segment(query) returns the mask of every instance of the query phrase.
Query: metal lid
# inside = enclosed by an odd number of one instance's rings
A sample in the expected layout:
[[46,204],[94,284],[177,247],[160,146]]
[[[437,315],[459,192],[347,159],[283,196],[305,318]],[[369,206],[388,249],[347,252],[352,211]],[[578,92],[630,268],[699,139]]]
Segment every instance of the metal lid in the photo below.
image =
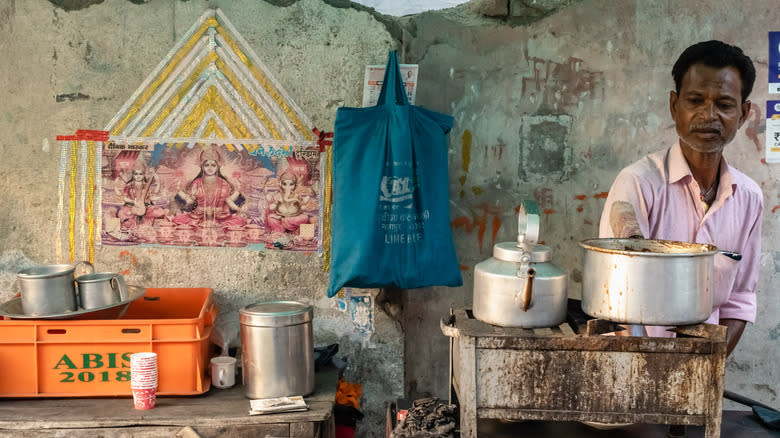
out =
[[551,260],[551,249],[544,245],[539,244],[518,246],[517,242],[503,242],[494,245],[493,252],[493,257],[500,260],[514,262],[524,262],[523,257],[530,257],[526,262],[535,263],[547,262]]
[[312,321],[313,307],[304,303],[293,301],[272,301],[252,304],[246,306],[239,311],[239,323],[245,325],[265,327],[281,327],[301,324]]

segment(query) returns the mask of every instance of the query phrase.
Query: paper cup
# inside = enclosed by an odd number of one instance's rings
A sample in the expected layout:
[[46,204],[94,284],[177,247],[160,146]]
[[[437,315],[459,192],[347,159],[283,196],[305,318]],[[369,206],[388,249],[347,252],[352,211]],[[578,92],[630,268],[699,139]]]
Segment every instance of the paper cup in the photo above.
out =
[[154,408],[156,400],[156,388],[148,388],[144,389],[132,388],[134,404],[135,409],[146,410]]

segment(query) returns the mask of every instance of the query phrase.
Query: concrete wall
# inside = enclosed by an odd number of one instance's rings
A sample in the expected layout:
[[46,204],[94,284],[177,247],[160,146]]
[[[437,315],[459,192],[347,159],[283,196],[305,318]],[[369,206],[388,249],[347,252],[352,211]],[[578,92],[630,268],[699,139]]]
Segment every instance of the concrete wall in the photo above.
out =
[[[45,0],[0,1],[0,102],[0,142],[4,165],[0,170],[0,267],[4,271],[0,283],[6,298],[10,295],[17,269],[32,263],[55,263],[55,230],[59,160],[58,134],[69,134],[80,128],[102,129],[160,61],[207,8],[218,6],[318,128],[332,131],[337,106],[361,104],[364,65],[383,63],[394,42],[387,29],[367,12],[346,8],[335,8],[317,0],[305,0],[281,8],[262,1],[155,1],[140,5],[124,0],[58,2],[68,7],[68,11]],[[298,299],[315,305],[315,345],[340,344],[339,356],[349,359],[345,379],[363,384],[364,395],[361,410],[368,416],[360,427],[383,432],[385,400],[403,395],[403,347],[401,325],[381,312],[374,312],[373,331],[360,330],[346,312],[337,309],[336,301],[326,298],[327,277],[320,256],[278,251],[255,252],[246,250],[106,247],[97,250],[96,264],[100,270],[127,272],[127,283],[153,287],[210,287],[215,290],[222,322],[232,322],[232,329],[237,329],[237,309],[252,302],[277,299]]]
[[470,305],[474,264],[491,256],[492,243],[514,240],[516,231],[514,209],[522,199],[535,198],[544,210],[541,238],[553,249],[553,261],[570,272],[569,296],[579,297],[582,257],[577,241],[595,236],[604,195],[619,169],[649,152],[668,146],[675,138],[668,110],[671,66],[679,52],[693,42],[717,37],[741,46],[755,60],[758,71],[753,114],[725,153],[729,161],[762,184],[766,198],[758,323],[750,326],[728,363],[727,388],[776,405],[780,356],[779,292],[780,246],[778,239],[778,165],[763,164],[763,106],[766,99],[767,32],[780,17],[773,0],[748,0],[737,10],[729,0],[695,1],[548,1],[560,7],[528,21],[518,7],[484,17],[469,6],[397,19],[373,15],[361,7],[335,7],[318,0],[259,2],[254,0],[133,2],[125,0],[59,1],[67,10],[44,0],[10,0],[0,3],[0,99],[0,141],[5,165],[0,168],[0,270],[0,289],[9,294],[16,269],[27,264],[53,262],[59,150],[54,137],[81,128],[101,129],[183,34],[207,7],[219,6],[297,103],[319,128],[331,131],[337,106],[359,106],[364,65],[383,63],[389,48],[401,47],[405,62],[421,64],[417,104],[454,115],[456,122],[450,137],[450,181],[453,230],[465,285],[460,288],[433,288],[403,292],[387,290],[374,314],[374,331],[364,332],[325,295],[327,277],[319,257],[275,251],[257,252],[222,249],[132,248],[103,247],[97,251],[97,263],[103,270],[128,271],[128,282],[151,287],[213,287],[226,322],[242,305],[261,300],[295,298],[315,304],[315,343],[339,342],[350,363],[346,378],[364,384],[363,411],[369,414],[361,426],[361,436],[382,436],[384,401],[406,394],[414,398],[425,393],[446,397],[447,343],[437,323],[452,305]]

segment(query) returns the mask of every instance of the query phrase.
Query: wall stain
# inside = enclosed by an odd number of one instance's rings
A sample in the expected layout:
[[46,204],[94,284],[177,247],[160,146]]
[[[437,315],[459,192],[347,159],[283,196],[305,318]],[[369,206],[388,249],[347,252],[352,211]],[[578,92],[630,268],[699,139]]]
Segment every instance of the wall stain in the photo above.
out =
[[133,269],[137,267],[137,259],[135,255],[128,251],[122,251],[119,255],[120,261],[123,259],[130,257],[131,267],[130,269],[121,270],[120,273],[122,275],[129,275],[132,270]]
[[769,331],[769,335],[771,340],[776,340],[780,339],[780,323],[778,323],[774,328]]
[[761,110],[759,106],[755,103],[751,103],[751,108],[749,112],[747,126],[745,130],[745,134],[752,140],[756,147],[759,152],[762,151],[761,143],[758,137],[761,122],[762,122]]
[[478,214],[474,215],[471,219],[465,216],[456,217],[450,224],[451,228],[463,227],[467,233],[471,233],[476,228],[478,233],[479,251],[482,252],[485,232],[487,231],[488,216],[492,215],[491,228],[491,235],[492,243],[494,243],[501,224],[500,214],[501,212],[499,208],[486,204],[482,204],[476,208],[482,211]]
[[80,93],[68,93],[66,94],[60,94],[55,96],[55,102],[59,103],[67,101],[88,100],[91,96]]
[[15,7],[15,0],[5,0],[3,5],[0,9],[0,29],[6,28],[11,21],[16,12]]
[[482,188],[478,186],[474,186],[473,188],[472,186],[472,192],[475,193],[473,194],[478,196],[481,195],[483,193],[483,189]]
[[99,4],[104,2],[104,0],[49,0],[50,3],[67,11],[75,11],[87,8],[92,5]]
[[776,205],[778,206],[773,207],[772,211],[771,209],[772,213],[775,213],[779,208],[780,210],[780,205]]
[[582,201],[586,199],[587,197],[587,195],[583,194],[578,195],[574,196],[574,199]]
[[465,173],[469,172],[471,153],[472,133],[468,130],[464,130],[462,137],[462,168]]
[[777,397],[777,393],[773,388],[766,384],[753,384],[753,388],[759,391],[766,392],[772,394],[775,398]]
[[594,198],[599,199],[606,199],[608,195],[608,192],[599,192],[601,193],[594,194]]

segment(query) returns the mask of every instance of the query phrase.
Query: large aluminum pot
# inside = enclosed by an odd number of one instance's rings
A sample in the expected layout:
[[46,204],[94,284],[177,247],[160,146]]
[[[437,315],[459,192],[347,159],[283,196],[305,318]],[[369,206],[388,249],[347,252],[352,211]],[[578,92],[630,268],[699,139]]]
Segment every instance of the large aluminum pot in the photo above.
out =
[[269,398],[311,394],[314,389],[314,351],[312,321],[313,315],[312,306],[294,301],[273,301],[249,305],[239,310],[240,333],[242,352],[242,373],[246,396],[251,399]]
[[585,313],[594,317],[621,323],[652,325],[685,325],[703,322],[711,315],[712,307],[714,256],[718,251],[715,245],[658,240],[605,238],[585,240],[579,243],[585,250],[582,295],[582,308]]

